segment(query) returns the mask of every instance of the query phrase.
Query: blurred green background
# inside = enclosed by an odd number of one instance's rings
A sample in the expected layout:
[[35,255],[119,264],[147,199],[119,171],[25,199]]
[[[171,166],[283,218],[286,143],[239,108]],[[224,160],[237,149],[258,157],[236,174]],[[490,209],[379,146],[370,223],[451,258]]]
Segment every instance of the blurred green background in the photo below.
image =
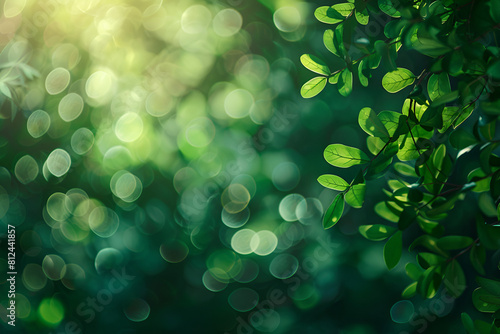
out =
[[[469,308],[468,294],[455,302],[440,292],[434,300],[401,301],[400,292],[409,282],[402,263],[389,273],[382,259],[382,245],[359,238],[358,225],[380,221],[371,208],[380,199],[384,179],[369,188],[366,209],[347,212],[337,228],[325,232],[321,226],[322,213],[336,194],[316,183],[317,176],[334,171],[323,159],[323,149],[332,142],[361,147],[365,145],[357,124],[358,111],[363,107],[398,110],[404,97],[388,99],[382,88],[357,86],[348,100],[330,88],[312,100],[303,100],[297,92],[311,74],[298,63],[302,52],[328,56],[321,43],[323,28],[313,17],[314,8],[331,2],[272,1],[52,0],[4,0],[0,22],[0,127],[0,210],[2,245],[0,296],[1,332],[36,333],[265,333],[454,333],[461,330],[458,315]],[[17,319],[15,328],[7,324],[7,232],[7,224],[16,225],[16,301]],[[335,171],[350,179],[356,171]],[[465,205],[456,215],[470,216]]]

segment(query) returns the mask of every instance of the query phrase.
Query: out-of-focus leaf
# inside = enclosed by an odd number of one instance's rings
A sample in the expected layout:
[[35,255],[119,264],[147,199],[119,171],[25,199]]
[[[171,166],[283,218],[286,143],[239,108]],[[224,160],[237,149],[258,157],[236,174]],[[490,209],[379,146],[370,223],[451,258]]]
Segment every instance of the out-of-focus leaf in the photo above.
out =
[[393,269],[399,262],[401,257],[402,251],[402,231],[398,231],[393,235],[392,235],[386,243],[384,247],[384,251],[383,252],[386,265],[389,270]]
[[376,225],[363,225],[359,227],[359,233],[369,240],[378,241],[384,240],[393,234],[396,230],[396,228],[390,226],[378,224],[374,224]]

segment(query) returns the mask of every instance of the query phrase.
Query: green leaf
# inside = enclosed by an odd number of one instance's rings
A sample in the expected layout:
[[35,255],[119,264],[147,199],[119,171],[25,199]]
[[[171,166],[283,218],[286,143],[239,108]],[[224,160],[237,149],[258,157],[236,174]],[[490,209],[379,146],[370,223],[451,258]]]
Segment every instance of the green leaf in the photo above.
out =
[[460,112],[457,116],[453,121],[453,128],[455,129],[467,119],[471,115],[474,110],[474,104],[471,104],[471,105],[464,107],[461,110],[460,108]]
[[347,16],[354,10],[354,4],[350,3],[344,3],[340,4],[337,4],[330,7],[328,6],[323,6],[316,9],[314,13],[315,16],[318,21],[328,24],[336,24],[344,21]]
[[325,149],[324,153],[324,157],[327,162],[336,167],[347,168],[353,166],[367,163],[370,161],[367,155],[362,151],[356,148],[347,146],[340,144],[331,144]]
[[401,31],[404,26],[404,22],[400,20],[392,20],[394,21],[390,21],[385,25],[384,29],[384,33],[387,38],[393,39],[397,38],[400,34]]
[[477,226],[478,235],[480,239],[481,244],[487,249],[491,249],[493,250],[500,249],[500,226],[494,226],[478,221],[476,226]]
[[498,147],[498,143],[496,143],[488,142],[480,147],[480,165],[483,171],[486,173],[490,174],[491,172],[491,168],[490,161],[493,156],[493,151]]
[[496,126],[496,120],[492,120],[494,121],[489,122],[483,126],[480,127],[480,131],[484,138],[488,140],[493,140],[494,136],[495,138]]
[[[385,175],[386,173],[387,168],[392,164],[393,160],[392,156],[387,156],[384,154],[380,154],[380,155],[373,159],[368,167],[368,168],[365,175],[366,179],[371,180],[376,179]],[[374,137],[369,137],[372,138],[376,138]],[[392,146],[394,145],[389,145]],[[386,151],[385,149],[384,152]]]
[[417,210],[413,207],[405,207],[402,213],[400,214],[398,222],[398,227],[400,230],[404,230],[408,228],[414,221],[418,215],[418,214]]
[[473,134],[461,128],[454,130],[450,135],[449,140],[451,145],[455,148],[459,150],[478,143],[477,139],[475,138]]
[[451,92],[436,98],[432,103],[431,106],[433,107],[437,107],[447,103],[451,102],[455,100],[459,97],[459,91],[457,90]]
[[395,232],[396,232],[396,228],[390,226],[378,224],[374,224],[376,225],[363,225],[359,226],[359,233],[367,239],[375,241],[379,241],[384,240],[390,236]]
[[421,276],[423,272],[423,270],[417,265],[413,263],[410,262],[406,264],[405,269],[407,276],[413,280],[418,281]]
[[445,107],[442,113],[442,117],[443,125],[441,129],[439,129],[439,132],[442,133],[446,132],[456,118],[459,110],[459,107]]
[[425,188],[430,192],[436,195],[440,193],[451,172],[453,165],[451,158],[446,155],[446,146],[442,143],[431,155],[429,159],[423,164],[418,167],[420,175],[423,177],[423,183]]
[[347,52],[346,48],[344,44],[344,23],[340,23],[335,29],[334,31],[334,35],[333,42],[335,46],[338,51],[338,56],[342,58],[343,56],[347,54]]
[[464,272],[460,265],[456,260],[452,260],[446,267],[443,282],[445,286],[448,291],[453,297],[457,298],[465,291],[466,287],[466,281]]
[[481,312],[488,313],[493,313],[499,310],[500,309],[500,305],[495,304],[486,302],[484,299],[488,299],[491,295],[485,288],[480,287],[473,291],[472,298],[474,306]]
[[426,112],[428,108],[429,107],[425,104],[421,104],[416,101],[413,99],[407,98],[404,103],[402,109],[402,113],[407,116],[413,121],[415,117],[419,122],[423,116]]
[[394,164],[394,169],[400,174],[404,176],[414,177],[418,177],[418,176],[415,171],[414,167],[411,166],[405,163],[399,162],[398,162]]
[[10,99],[12,99],[12,95],[10,87],[6,83],[2,82],[0,82],[0,93],[1,93],[5,96]]
[[418,282],[413,282],[404,289],[401,295],[403,297],[401,298],[409,299],[416,295]]
[[488,67],[487,74],[496,79],[500,79],[500,61],[496,61]]
[[376,204],[374,209],[377,214],[381,217],[391,222],[396,223],[398,222],[399,218],[399,210],[396,214],[393,210],[391,210],[388,205],[387,202],[380,202]]
[[480,245],[475,244],[471,249],[469,255],[471,263],[477,272],[482,275],[485,275],[484,264],[486,260],[486,253],[485,249],[482,245],[478,244]]
[[329,6],[324,6],[317,8],[314,13],[314,15],[318,21],[328,24],[336,24],[341,22],[345,19],[340,13]]
[[311,98],[315,96],[321,92],[324,88],[326,85],[327,78],[325,77],[315,77],[304,84],[301,89],[301,94],[303,98]]
[[356,20],[361,24],[363,25],[367,25],[369,21],[369,16],[368,11],[366,8],[361,11],[356,10],[355,13]]
[[385,70],[389,72],[397,70],[397,67],[395,61],[397,57],[397,52],[394,45],[389,46],[388,44],[380,40],[375,42],[374,46],[376,53],[381,58],[382,64]]
[[430,99],[434,101],[434,100],[443,96],[450,93],[451,91],[450,81],[447,72],[443,72],[439,74],[435,74],[431,75],[428,81],[427,88]]
[[478,168],[473,170],[467,175],[468,181],[472,181],[475,185],[472,190],[474,192],[481,193],[489,190],[490,185],[491,177],[488,177],[484,171],[480,168]]
[[[398,139],[399,149],[397,156],[401,161],[409,161],[419,158],[420,154],[427,150],[420,142],[418,137],[412,138],[410,134],[406,134],[408,135],[402,136]],[[415,140],[417,145],[415,145],[414,138]]]
[[328,30],[326,30],[323,35],[323,42],[326,48],[332,53],[340,57],[342,55],[341,54],[336,46],[334,42],[334,31],[330,29]]
[[352,73],[349,69],[345,68],[347,69],[342,70],[341,74],[338,80],[338,90],[341,95],[345,97],[346,97],[351,94],[353,82],[353,77]]
[[411,40],[413,48],[422,54],[431,57],[437,57],[445,54],[452,50],[450,47],[444,44],[440,41],[436,35],[435,30],[431,33],[429,29],[427,31],[426,26],[420,25],[416,25],[416,33],[412,35]]
[[485,278],[478,276],[476,279],[479,285],[490,293],[498,297],[500,297],[500,281],[493,280]]
[[337,84],[341,74],[341,71],[337,72],[328,78],[328,82],[331,84]]
[[418,283],[417,289],[421,295],[425,298],[430,298],[434,297],[438,289],[440,284],[441,278],[440,276],[436,274],[436,267],[431,266],[423,273]]
[[349,184],[343,179],[340,177],[335,175],[325,174],[326,175],[322,175],[318,178],[318,182],[323,186],[327,188],[339,191],[343,191],[349,188]]
[[417,261],[422,268],[427,269],[430,267],[438,265],[444,262],[446,259],[442,256],[435,254],[426,252],[422,252],[417,255]]
[[384,247],[384,252],[383,250],[384,258],[385,262],[388,269],[390,270],[396,266],[399,262],[401,257],[402,251],[402,231],[398,231],[393,235],[392,235],[386,243]]
[[364,107],[359,113],[358,118],[358,122],[361,128],[368,134],[375,137],[389,137],[389,133],[384,125],[378,117],[374,110],[368,107]]
[[382,11],[386,14],[392,17],[397,18],[401,17],[401,15],[394,5],[392,1],[390,0],[378,0],[378,5],[381,11]]
[[469,237],[465,236],[446,236],[441,238],[437,241],[437,245],[441,248],[445,250],[454,250],[461,249],[465,248],[469,246],[473,243],[473,239]]
[[313,55],[307,54],[303,54],[300,58],[301,63],[308,69],[313,72],[327,76],[331,74],[331,72],[327,65],[320,59],[317,57]]
[[424,196],[423,192],[418,189],[414,188],[413,188],[409,190],[408,195],[408,199],[412,202],[417,203],[421,202],[424,198]]
[[500,0],[492,0],[488,3],[490,7],[490,13],[491,17],[496,23],[500,23]]
[[478,205],[483,214],[488,217],[496,217],[497,215],[497,207],[496,207],[492,198],[489,193],[484,192],[479,195],[478,201]]
[[333,9],[338,12],[338,13],[344,17],[348,17],[355,8],[355,5],[351,3],[340,3],[342,4],[337,4],[332,6],[332,10]]
[[412,84],[415,80],[415,76],[409,69],[399,68],[396,70],[385,74],[382,80],[382,85],[387,91],[391,93],[395,93],[399,91]]
[[323,227],[324,229],[328,229],[334,226],[340,219],[342,215],[344,208],[344,197],[342,193],[339,193],[334,199],[330,206],[326,212],[323,219]]
[[438,238],[425,234],[424,234],[415,239],[409,247],[409,251],[413,251],[416,246],[422,246],[431,251],[439,255],[446,257],[448,257],[448,254],[439,247],[437,242]]
[[438,147],[433,153],[430,158],[432,159],[432,162],[435,168],[440,172],[443,168],[444,161],[446,157],[446,145],[442,144],[438,146]]
[[[491,324],[484,321],[479,320],[475,320],[474,322],[475,326],[476,334],[499,334],[497,333],[499,332],[495,333],[492,329],[492,325]],[[494,326],[493,326],[494,329],[496,327]]]
[[366,183],[360,183],[362,184],[357,184],[352,186],[350,190],[346,193],[345,198],[346,202],[352,207],[357,208],[361,208],[364,202],[365,193],[366,189]]
[[470,316],[466,313],[462,313],[461,316],[461,320],[463,325],[467,332],[467,334],[476,334],[476,330],[475,329],[474,324]]
[[441,236],[444,232],[444,227],[437,222],[426,219],[422,218],[424,217],[419,216],[417,219],[419,226],[423,232],[424,232],[433,236]]
[[358,75],[360,82],[363,85],[361,86],[367,87],[369,83],[369,78],[370,76],[369,71],[369,67],[367,62],[364,61],[366,60],[361,60],[358,66]]

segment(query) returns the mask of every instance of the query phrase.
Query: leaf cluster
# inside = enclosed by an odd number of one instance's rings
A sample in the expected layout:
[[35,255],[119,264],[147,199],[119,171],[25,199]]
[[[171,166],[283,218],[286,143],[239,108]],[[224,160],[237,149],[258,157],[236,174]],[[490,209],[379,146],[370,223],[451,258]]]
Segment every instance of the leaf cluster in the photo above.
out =
[[[359,233],[369,240],[385,242],[383,256],[389,270],[400,263],[407,229],[417,225],[421,234],[409,242],[408,252],[416,252],[416,262],[406,263],[406,273],[412,281],[401,294],[408,299],[418,294],[425,298],[433,298],[441,286],[457,299],[466,289],[463,255],[469,254],[469,264],[480,275],[477,280],[480,287],[473,292],[473,303],[479,311],[494,314],[491,324],[472,320],[466,313],[461,316],[468,333],[497,333],[500,326],[500,282],[486,278],[485,262],[491,252],[500,249],[500,161],[496,128],[500,107],[500,49],[496,42],[500,23],[500,1],[439,0],[435,1],[384,0],[366,1],[350,0],[346,2],[317,8],[314,14],[317,19],[328,26],[323,39],[324,45],[339,66],[333,67],[314,55],[304,54],[300,60],[306,68],[319,75],[304,83],[300,94],[306,99],[321,93],[328,83],[335,86],[342,96],[349,96],[356,81],[366,88],[375,70],[385,73],[380,83],[388,93],[407,92],[399,111],[377,111],[369,107],[361,109],[358,116],[359,127],[367,134],[367,152],[340,144],[330,144],[324,151],[325,161],[337,168],[359,167],[358,175],[350,183],[335,174],[322,175],[317,179],[323,186],[338,192],[323,219],[323,228],[330,228],[340,221],[346,204],[354,208],[362,208],[369,181],[384,176],[388,179],[385,200],[376,204],[373,211],[388,224],[361,225]],[[446,234],[449,213],[466,197],[476,203],[478,219],[470,224],[475,235]],[[403,51],[418,54],[429,61],[418,76],[407,68],[397,64],[398,53]],[[389,16],[383,27],[383,36],[359,37],[365,25],[383,15]],[[455,170],[466,171],[467,178],[456,184],[448,180],[460,178]],[[464,123],[474,113],[478,114],[474,124]],[[468,163],[475,155],[480,157],[477,164]]]

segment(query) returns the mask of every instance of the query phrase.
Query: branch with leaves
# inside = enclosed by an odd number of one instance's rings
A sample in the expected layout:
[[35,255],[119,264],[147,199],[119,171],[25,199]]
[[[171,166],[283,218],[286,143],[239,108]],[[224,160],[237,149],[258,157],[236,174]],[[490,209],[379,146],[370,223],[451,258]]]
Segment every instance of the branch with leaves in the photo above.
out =
[[[468,252],[471,266],[481,275],[477,279],[478,287],[473,294],[473,304],[479,311],[493,314],[491,323],[472,319],[466,313],[462,314],[462,321],[468,333],[500,333],[500,281],[483,277],[487,272],[484,267],[490,252],[500,249],[500,158],[497,154],[500,143],[495,129],[500,112],[500,48],[496,43],[500,20],[500,0],[486,2],[450,0],[424,1],[397,0],[351,1],[318,8],[314,14],[320,22],[334,27],[324,32],[323,44],[335,59],[334,64],[344,64],[333,69],[325,61],[313,55],[305,54],[299,59],[306,68],[318,75],[302,85],[301,96],[311,98],[322,92],[328,83],[336,87],[341,96],[349,96],[357,79],[362,86],[367,87],[374,71],[385,71],[380,85],[389,93],[395,93],[411,88],[399,112],[389,111],[377,112],[368,106],[360,110],[358,124],[366,134],[369,154],[358,148],[333,143],[324,150],[324,159],[336,168],[360,167],[358,174],[350,183],[335,174],[322,175],[317,179],[322,186],[339,192],[324,215],[323,224],[325,229],[333,227],[342,217],[346,204],[354,208],[363,207],[367,181],[388,176],[388,189],[382,189],[388,199],[374,205],[375,213],[390,223],[359,226],[359,233],[369,240],[385,241],[383,255],[388,269],[394,268],[400,261],[403,249],[403,234],[410,226],[418,225],[422,233],[409,246],[409,252],[417,250],[417,262],[406,264],[406,273],[413,282],[401,293],[404,298],[411,298],[417,293],[426,298],[433,298],[442,284],[456,299],[465,291],[466,283],[460,257]],[[475,235],[445,235],[446,220],[458,202],[467,196],[476,200],[478,208]],[[410,69],[396,65],[398,52],[415,52],[428,58],[428,64],[417,77]],[[383,28],[383,36],[355,37],[373,18],[388,14],[389,19]],[[465,170],[468,174],[461,185],[449,182],[455,170]],[[466,163],[474,156],[480,156],[477,164]],[[478,115],[475,124],[470,117],[474,112]],[[353,60],[360,52],[364,55]]]

